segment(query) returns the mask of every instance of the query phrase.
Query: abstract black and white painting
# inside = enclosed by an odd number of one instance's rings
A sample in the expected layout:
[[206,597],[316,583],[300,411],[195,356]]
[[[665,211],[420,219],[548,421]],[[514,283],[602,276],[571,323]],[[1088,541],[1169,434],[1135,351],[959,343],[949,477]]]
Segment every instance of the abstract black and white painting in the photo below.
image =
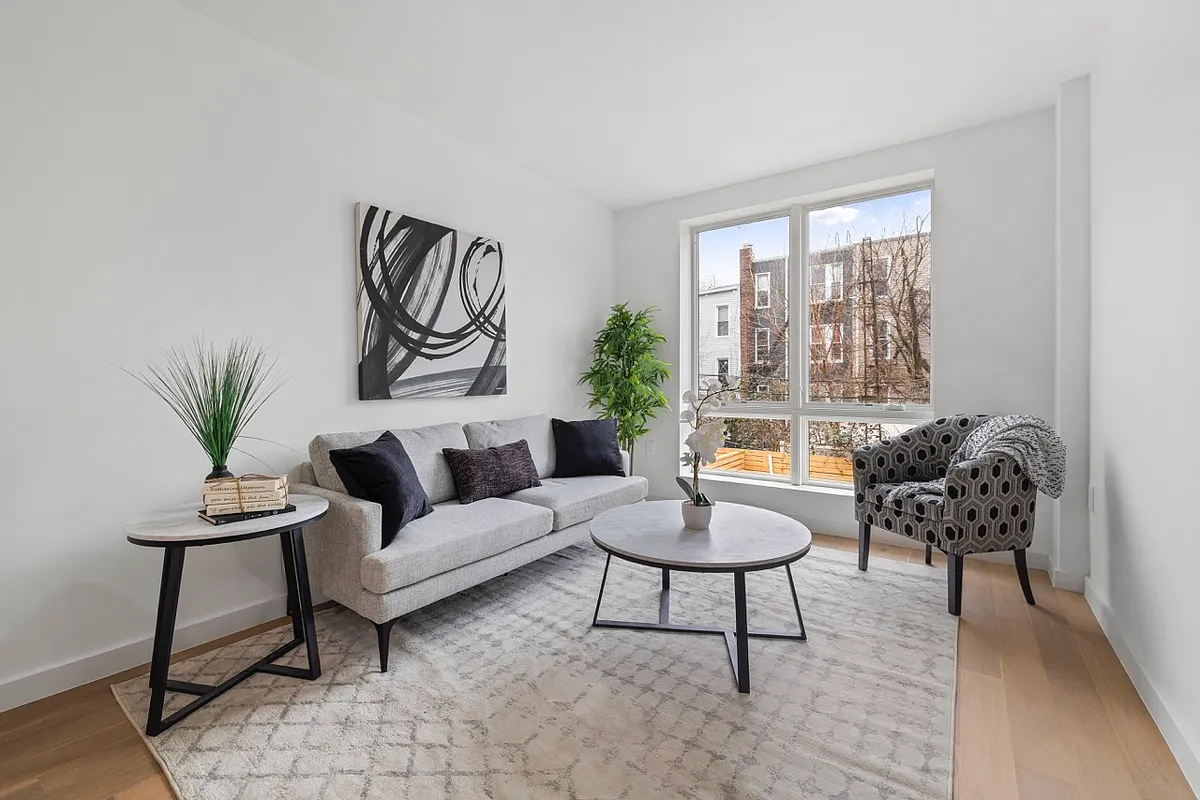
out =
[[371,205],[357,204],[357,303],[360,400],[491,395],[507,394],[504,248],[498,241],[396,213]]

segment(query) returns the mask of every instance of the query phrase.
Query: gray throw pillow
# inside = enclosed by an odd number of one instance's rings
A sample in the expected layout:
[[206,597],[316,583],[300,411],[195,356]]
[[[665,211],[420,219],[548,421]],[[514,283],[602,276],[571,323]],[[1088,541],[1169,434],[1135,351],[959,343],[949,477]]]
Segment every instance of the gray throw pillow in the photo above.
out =
[[463,449],[445,448],[441,451],[446,458],[454,478],[460,503],[467,504],[486,498],[499,496],[523,489],[542,485],[526,439],[522,439],[502,446],[477,449]]

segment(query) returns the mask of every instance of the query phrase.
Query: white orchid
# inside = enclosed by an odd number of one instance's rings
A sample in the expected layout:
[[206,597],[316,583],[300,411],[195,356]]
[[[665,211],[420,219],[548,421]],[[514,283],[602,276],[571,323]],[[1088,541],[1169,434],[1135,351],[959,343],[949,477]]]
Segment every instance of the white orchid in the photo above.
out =
[[722,420],[713,420],[702,424],[697,428],[685,439],[685,443],[691,451],[699,457],[702,464],[708,464],[717,461],[717,450],[724,445],[725,425]]
[[712,505],[699,488],[699,472],[701,466],[717,462],[718,451],[724,444],[726,429],[722,419],[706,419],[706,415],[724,405],[721,395],[731,390],[716,377],[703,382],[700,391],[687,390],[682,396],[683,404],[691,407],[681,411],[680,424],[689,424],[693,430],[684,441],[688,449],[680,457],[680,464],[692,467],[692,479],[690,483],[681,476],[676,479],[695,505]]

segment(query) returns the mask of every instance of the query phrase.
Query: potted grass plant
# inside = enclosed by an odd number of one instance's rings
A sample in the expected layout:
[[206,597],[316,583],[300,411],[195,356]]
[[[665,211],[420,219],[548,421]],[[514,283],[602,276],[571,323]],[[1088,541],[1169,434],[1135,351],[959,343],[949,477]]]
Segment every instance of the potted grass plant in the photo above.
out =
[[247,338],[235,339],[222,349],[198,337],[187,346],[161,350],[159,359],[150,361],[143,373],[124,370],[161,398],[182,421],[209,458],[212,468],[205,480],[233,477],[227,466],[229,454],[248,423],[262,406],[290,376],[279,374],[276,370],[277,359],[271,357],[266,349]]

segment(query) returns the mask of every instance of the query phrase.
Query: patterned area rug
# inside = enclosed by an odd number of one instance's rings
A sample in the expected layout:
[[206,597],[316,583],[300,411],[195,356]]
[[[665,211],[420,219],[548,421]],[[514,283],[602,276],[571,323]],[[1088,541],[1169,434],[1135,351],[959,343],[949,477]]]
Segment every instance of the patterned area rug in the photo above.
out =
[[[341,608],[317,616],[323,675],[313,683],[259,673],[148,743],[183,800],[418,798],[738,798],[870,800],[948,797],[951,763],[957,621],[945,612],[943,570],[875,559],[868,574],[857,571],[851,553],[816,549],[793,567],[809,641],[751,640],[752,694],[737,694],[722,637],[589,628],[605,558],[591,547],[573,547],[408,616],[393,631],[390,673],[378,673],[375,631],[369,622]],[[729,575],[672,574],[672,622],[733,625],[732,579]],[[659,575],[656,571],[613,559],[602,615],[613,619],[656,619]],[[281,628],[175,665],[171,677],[214,684],[286,639],[289,629]],[[783,569],[747,576],[751,626],[790,630],[796,623]],[[112,687],[118,700],[140,730],[149,699],[145,677]],[[169,710],[190,699],[168,694]],[[301,664],[303,647],[283,663]]]

